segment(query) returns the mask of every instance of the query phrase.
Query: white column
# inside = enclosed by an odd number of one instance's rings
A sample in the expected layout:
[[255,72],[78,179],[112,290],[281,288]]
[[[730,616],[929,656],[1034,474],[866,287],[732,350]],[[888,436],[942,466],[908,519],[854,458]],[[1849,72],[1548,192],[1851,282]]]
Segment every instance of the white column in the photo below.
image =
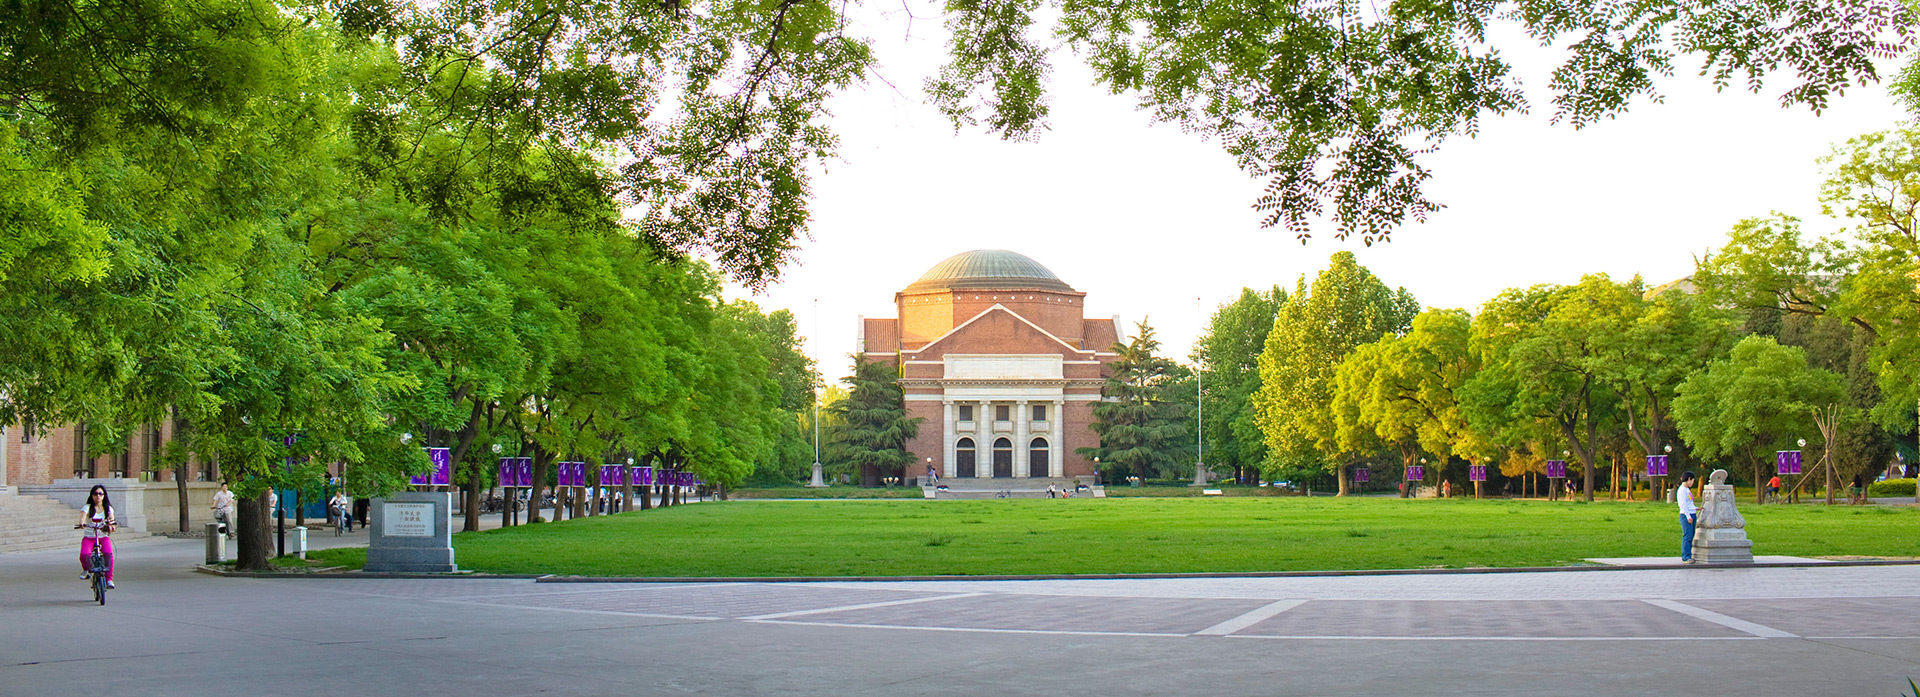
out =
[[1049,416],[1049,422],[1052,436],[1049,440],[1050,461],[1049,466],[1061,472],[1065,477],[1064,468],[1065,462],[1064,433],[1065,429],[1064,408],[1066,403],[1064,396],[1055,400],[1052,405],[1052,412]]
[[1029,424],[1029,400],[1022,399],[1017,401],[1012,416],[1014,430],[1013,443],[1013,457],[1014,477],[1031,477],[1027,440],[1030,429]]
[[954,453],[957,440],[956,407],[952,400],[943,398],[944,415],[943,452],[942,457],[944,478],[951,478],[955,476],[956,465]]
[[991,400],[981,400],[977,409],[976,418],[976,478],[991,478],[993,474],[993,444],[998,435],[995,429],[997,422],[996,415],[993,411],[993,404]]
[[4,492],[7,488],[7,472],[9,461],[7,455],[8,438],[11,434],[6,426],[0,426],[0,492]]

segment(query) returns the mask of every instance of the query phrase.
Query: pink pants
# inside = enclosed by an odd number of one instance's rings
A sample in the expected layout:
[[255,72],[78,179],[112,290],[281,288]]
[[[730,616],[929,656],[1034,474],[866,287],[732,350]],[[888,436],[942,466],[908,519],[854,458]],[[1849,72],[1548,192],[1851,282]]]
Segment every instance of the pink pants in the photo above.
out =
[[112,581],[114,561],[113,547],[110,538],[106,537],[99,538],[83,538],[79,560],[83,571],[91,571],[90,557],[97,541],[102,548],[107,561],[107,567],[106,580]]

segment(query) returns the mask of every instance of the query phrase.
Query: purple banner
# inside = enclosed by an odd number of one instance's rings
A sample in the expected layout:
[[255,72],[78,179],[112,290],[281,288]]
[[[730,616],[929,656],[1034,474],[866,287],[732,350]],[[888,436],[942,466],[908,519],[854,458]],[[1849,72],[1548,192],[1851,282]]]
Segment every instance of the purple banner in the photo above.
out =
[[642,482],[641,471],[643,468],[636,466],[628,466],[626,474],[628,483],[632,486],[641,486]]
[[1405,480],[1410,481],[1420,481],[1424,479],[1424,471],[1425,467],[1420,465],[1406,466]]
[[450,486],[452,482],[452,465],[450,448],[428,448],[428,455],[434,466],[431,476],[433,485],[440,486]]
[[620,478],[620,473],[621,467],[617,465],[608,465],[604,464],[599,467],[598,474],[598,485],[604,487],[615,487],[621,485]]
[[1562,460],[1548,460],[1546,463],[1546,476],[1550,479],[1567,478],[1567,469],[1566,462]]
[[1660,477],[1667,476],[1668,472],[1668,460],[1669,456],[1664,455],[1647,457],[1647,475],[1650,477]]
[[528,457],[517,458],[515,486],[524,487],[531,487],[533,482],[533,458]]
[[1777,451],[1777,474],[1790,475],[1801,474],[1801,451]]
[[1471,465],[1469,468],[1469,480],[1476,482],[1486,481],[1487,477],[1487,466],[1481,465]]
[[1370,473],[1367,467],[1356,468],[1353,472],[1353,481],[1357,483],[1365,483],[1370,481]]
[[655,472],[653,467],[647,466],[638,467],[639,475],[638,485],[643,486],[651,486],[655,485]]
[[518,458],[510,457],[502,457],[498,459],[498,482],[501,487],[509,487],[514,486],[514,482],[517,474],[517,464]]

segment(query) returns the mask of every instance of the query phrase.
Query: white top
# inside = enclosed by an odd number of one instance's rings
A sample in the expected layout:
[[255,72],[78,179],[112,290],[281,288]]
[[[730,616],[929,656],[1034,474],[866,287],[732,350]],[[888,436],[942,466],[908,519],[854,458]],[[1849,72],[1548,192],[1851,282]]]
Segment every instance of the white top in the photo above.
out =
[[234,495],[228,490],[223,489],[216,492],[213,498],[213,508],[230,513],[233,509],[235,504]]
[[110,523],[115,520],[113,509],[109,506],[102,510],[95,510],[90,514],[83,508],[83,535],[88,538],[100,538],[109,536],[107,529]]
[[1687,486],[1683,486],[1677,489],[1677,497],[1680,513],[1683,515],[1695,515],[1697,512],[1692,487]]

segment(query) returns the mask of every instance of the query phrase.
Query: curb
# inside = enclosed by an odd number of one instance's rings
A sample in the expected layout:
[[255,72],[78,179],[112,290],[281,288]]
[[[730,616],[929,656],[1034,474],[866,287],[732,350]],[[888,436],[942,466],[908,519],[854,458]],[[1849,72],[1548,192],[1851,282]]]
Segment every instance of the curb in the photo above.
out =
[[194,571],[224,577],[282,579],[453,579],[532,580],[537,583],[615,583],[662,584],[878,582],[1104,580],[1247,578],[1289,578],[1586,572],[1607,572],[1653,570],[1715,570],[1765,568],[1812,568],[1902,566],[1920,565],[1920,560],[1845,560],[1804,562],[1759,562],[1748,564],[1673,564],[1626,566],[1595,565],[1548,567],[1513,567],[1252,572],[1219,572],[995,575],[707,577],[593,577],[546,574],[482,574],[467,572],[453,574],[345,571],[268,572],[236,571],[195,564]]
[[999,581],[1064,580],[1197,579],[1220,578],[1279,578],[1540,573],[1557,572],[1592,572],[1658,570],[1720,570],[1738,568],[1804,568],[1920,565],[1920,560],[1854,560],[1850,561],[1775,562],[1744,564],[1673,564],[1634,566],[1591,565],[1587,566],[1353,570],[1311,571],[1076,574],[876,576],[735,577],[598,577],[543,575],[535,578],[536,583],[785,583],[842,582]]
[[[550,576],[542,574],[480,574],[472,572],[462,572],[450,574],[430,573],[396,572],[335,571],[328,569],[292,572],[236,571],[199,564],[192,567],[195,572],[224,577],[279,579],[433,579],[536,580]],[[339,569],[344,567],[331,567],[331,569]]]

